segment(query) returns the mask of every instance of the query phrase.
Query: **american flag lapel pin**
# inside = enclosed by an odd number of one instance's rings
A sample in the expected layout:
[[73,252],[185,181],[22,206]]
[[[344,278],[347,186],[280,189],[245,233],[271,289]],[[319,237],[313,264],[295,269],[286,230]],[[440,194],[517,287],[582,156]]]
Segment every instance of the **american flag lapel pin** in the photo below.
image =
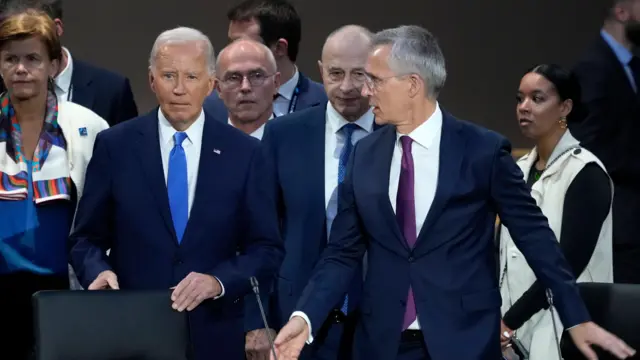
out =
[[87,136],[88,134],[87,128],[86,127],[83,127],[79,128],[79,135],[82,136]]
[[222,152],[218,149],[213,149],[213,152],[218,155],[222,154],[220,153]]

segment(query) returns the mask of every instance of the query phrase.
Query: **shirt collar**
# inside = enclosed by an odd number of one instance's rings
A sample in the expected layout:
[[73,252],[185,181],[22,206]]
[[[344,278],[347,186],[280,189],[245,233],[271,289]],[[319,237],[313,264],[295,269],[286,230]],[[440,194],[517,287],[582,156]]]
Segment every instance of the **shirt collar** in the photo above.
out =
[[[407,135],[416,143],[427,149],[433,144],[435,138],[440,136],[442,128],[442,113],[438,103],[436,103],[436,108],[432,115],[423,123]],[[405,134],[396,133],[398,143],[400,137]]]
[[293,94],[298,83],[300,75],[296,67],[295,73],[294,73],[293,77],[279,87],[279,89],[278,93],[283,97],[288,100],[292,100]]
[[[159,107],[158,111],[160,144],[173,146],[173,136],[177,131],[170,123],[163,113]],[[196,121],[184,132],[187,134],[187,141],[194,145],[201,144],[205,118],[204,113],[202,109]]]
[[[327,121],[332,133],[337,133],[341,128],[349,123],[332,105],[329,101],[327,105],[326,115]],[[373,131],[374,116],[371,107],[367,112],[354,122],[352,122],[356,124],[362,129],[369,133]]]
[[602,37],[612,50],[618,59],[624,66],[628,65],[629,61],[632,59],[633,55],[631,51],[626,48],[616,40],[608,33],[604,30],[601,30],[601,35]]
[[63,69],[55,79],[56,85],[62,90],[66,92],[70,89],[72,79],[73,67],[73,60],[71,55],[67,48],[63,47],[62,49],[66,54],[68,58],[68,61],[65,68]]

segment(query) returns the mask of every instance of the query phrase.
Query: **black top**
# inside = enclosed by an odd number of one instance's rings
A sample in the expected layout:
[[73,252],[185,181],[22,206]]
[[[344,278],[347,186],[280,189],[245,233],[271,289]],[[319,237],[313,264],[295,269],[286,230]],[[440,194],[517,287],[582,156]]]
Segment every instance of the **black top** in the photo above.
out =
[[[595,163],[588,163],[575,177],[567,190],[564,203],[560,246],[567,261],[576,277],[584,271],[590,260],[597,244],[602,225],[608,214],[611,206],[612,188],[607,174]],[[511,307],[503,317],[503,321],[507,327],[513,330],[517,329],[540,310],[548,308],[544,287],[536,280],[532,285]],[[535,181],[535,176],[529,176],[528,183],[530,187]],[[532,167],[530,173],[534,173],[536,167]]]

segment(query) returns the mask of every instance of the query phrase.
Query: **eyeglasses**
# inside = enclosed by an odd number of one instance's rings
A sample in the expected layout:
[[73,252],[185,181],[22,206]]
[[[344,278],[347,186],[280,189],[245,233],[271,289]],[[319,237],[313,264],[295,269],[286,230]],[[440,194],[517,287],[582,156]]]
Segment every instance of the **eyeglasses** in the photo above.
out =
[[377,90],[388,80],[394,78],[403,77],[408,75],[410,74],[402,74],[389,76],[380,78],[370,74],[366,73],[365,74],[365,85],[371,90]]
[[263,85],[268,78],[272,77],[276,73],[270,75],[260,71],[254,71],[247,74],[237,73],[227,73],[220,81],[223,86],[230,89],[241,87],[246,78],[251,86],[252,87],[258,87]]

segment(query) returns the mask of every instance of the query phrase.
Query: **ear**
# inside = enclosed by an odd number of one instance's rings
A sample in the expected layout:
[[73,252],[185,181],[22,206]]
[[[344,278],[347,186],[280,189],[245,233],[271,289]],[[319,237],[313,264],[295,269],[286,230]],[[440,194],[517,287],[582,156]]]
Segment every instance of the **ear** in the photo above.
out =
[[282,38],[278,40],[272,46],[272,50],[276,59],[287,57],[288,59],[288,41]]
[[153,71],[151,67],[149,67],[148,75],[149,83],[150,87],[154,93],[156,93],[155,84],[155,77],[153,73]]
[[64,28],[62,20],[58,18],[54,19],[54,21],[56,28],[56,29],[58,37],[60,37],[62,36],[64,32]]
[[325,82],[324,81],[324,76],[323,65],[321,60],[318,60],[317,64],[318,64],[319,71],[321,79],[321,81]]
[[220,80],[217,78],[215,78],[214,81],[214,90],[219,94],[221,93],[220,84]]
[[281,85],[281,76],[280,72],[276,72],[274,75],[274,79],[275,91],[274,96],[278,94],[279,88]]
[[560,106],[560,112],[561,116],[566,118],[571,112],[573,109],[573,101],[570,99],[566,99],[568,100],[563,101]]
[[408,92],[410,97],[413,98],[417,96],[419,96],[424,93],[426,93],[425,86],[425,85],[422,79],[416,75],[414,74],[410,74],[408,80],[408,88],[409,86]]
[[50,70],[51,77],[55,78],[60,71],[60,61],[56,59],[52,60],[51,59]]
[[215,74],[208,76],[208,83],[207,85],[208,89],[207,96],[209,96],[213,91],[216,85],[217,80],[216,79]]

